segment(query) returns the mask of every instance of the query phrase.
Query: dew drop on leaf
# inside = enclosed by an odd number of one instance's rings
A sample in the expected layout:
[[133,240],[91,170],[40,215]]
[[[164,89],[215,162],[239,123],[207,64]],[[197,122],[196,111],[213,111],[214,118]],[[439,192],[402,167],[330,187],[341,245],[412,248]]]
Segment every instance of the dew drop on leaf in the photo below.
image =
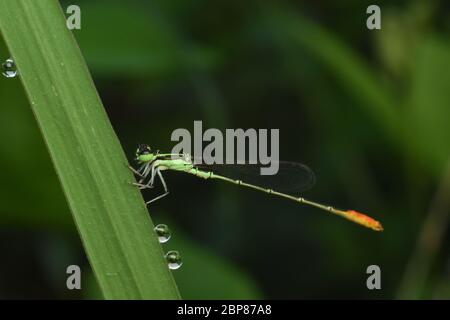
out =
[[159,242],[162,243],[166,243],[171,237],[171,232],[168,226],[164,224],[157,224],[159,225],[155,226],[154,230],[156,233],[158,237]]
[[2,65],[2,74],[7,78],[12,78],[16,77],[17,73],[16,65],[15,65],[14,61],[10,58],[11,59],[7,59]]
[[181,256],[178,251],[169,251],[165,256],[166,260],[168,264],[169,269],[174,270],[179,269],[182,265],[182,261]]

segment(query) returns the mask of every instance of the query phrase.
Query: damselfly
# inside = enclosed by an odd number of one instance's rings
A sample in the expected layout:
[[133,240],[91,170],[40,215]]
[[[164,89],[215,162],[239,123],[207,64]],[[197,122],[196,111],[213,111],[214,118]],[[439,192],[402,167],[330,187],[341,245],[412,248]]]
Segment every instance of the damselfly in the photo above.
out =
[[[281,192],[281,190],[286,189],[294,190],[297,192],[306,190],[314,184],[314,174],[307,166],[293,162],[279,162],[279,171],[276,175],[270,176],[262,176],[257,174],[255,165],[232,165],[212,166],[195,164],[190,155],[184,154],[173,154],[169,153],[163,154],[158,152],[154,153],[148,145],[140,144],[136,152],[136,159],[140,165],[139,169],[130,168],[136,175],[140,177],[139,182],[134,184],[141,189],[153,188],[156,176],[159,178],[164,189],[164,193],[147,202],[147,204],[151,203],[167,195],[169,191],[166,183],[161,172],[165,170],[179,171],[191,174],[204,179],[215,179],[225,181],[237,185],[249,188],[269,194],[314,207],[342,217],[356,223],[376,231],[383,231],[381,223],[366,215],[353,210],[342,210],[287,193]],[[256,176],[261,181],[252,183]]]

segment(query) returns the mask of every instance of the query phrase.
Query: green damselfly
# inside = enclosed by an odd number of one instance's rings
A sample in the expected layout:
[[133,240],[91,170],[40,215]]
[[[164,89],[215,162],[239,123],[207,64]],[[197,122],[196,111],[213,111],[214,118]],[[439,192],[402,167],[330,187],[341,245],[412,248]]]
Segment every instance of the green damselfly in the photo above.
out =
[[[140,144],[136,152],[136,159],[140,165],[139,169],[130,168],[136,175],[140,177],[139,182],[134,184],[141,189],[153,188],[154,183],[157,176],[160,180],[164,189],[164,193],[146,203],[149,204],[166,196],[169,192],[168,188],[161,171],[168,170],[184,172],[205,179],[213,179],[220,180],[266,193],[320,209],[339,216],[376,231],[383,231],[381,223],[366,215],[353,210],[342,210],[290,194],[281,192],[269,182],[276,179],[284,172],[288,171],[288,177],[293,181],[292,186],[296,186],[301,190],[311,187],[314,182],[314,175],[310,169],[306,166],[295,162],[279,162],[279,173],[274,176],[262,176],[266,182],[259,183],[249,183],[251,175],[247,175],[248,179],[245,180],[240,177],[230,177],[233,175],[238,175],[245,176],[245,169],[253,165],[236,165],[243,169],[234,174],[226,175],[219,174],[213,167],[193,163],[191,156],[186,154],[158,153],[160,152],[153,153],[151,149],[148,145]],[[236,168],[236,166],[223,165],[223,168]]]

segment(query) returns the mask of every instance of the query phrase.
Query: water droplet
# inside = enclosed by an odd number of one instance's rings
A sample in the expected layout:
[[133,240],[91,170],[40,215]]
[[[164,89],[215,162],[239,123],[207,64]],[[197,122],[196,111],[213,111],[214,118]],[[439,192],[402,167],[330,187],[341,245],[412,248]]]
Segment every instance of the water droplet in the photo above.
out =
[[13,60],[10,58],[11,59],[7,59],[2,65],[2,73],[5,77],[9,78],[13,78],[17,75],[17,71],[16,66]]
[[154,229],[158,237],[159,242],[162,243],[166,243],[171,237],[171,232],[168,226],[164,224],[158,224]]
[[169,269],[174,270],[179,269],[182,265],[182,261],[181,256],[178,251],[169,251],[165,256],[166,260],[168,264]]

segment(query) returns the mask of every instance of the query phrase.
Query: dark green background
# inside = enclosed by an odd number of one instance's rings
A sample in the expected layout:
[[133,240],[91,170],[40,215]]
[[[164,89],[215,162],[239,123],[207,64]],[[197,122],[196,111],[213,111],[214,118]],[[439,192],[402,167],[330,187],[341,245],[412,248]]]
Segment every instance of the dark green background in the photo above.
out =
[[[82,12],[82,29],[74,32],[114,127],[131,161],[138,142],[146,142],[156,149],[169,151],[172,147],[170,136],[175,128],[193,129],[193,120],[202,120],[204,128],[280,128],[280,159],[306,163],[316,172],[317,186],[303,195],[308,198],[341,207],[369,213],[383,223],[385,232],[376,233],[320,211],[254,192],[181,174],[165,174],[172,194],[149,208],[155,223],[166,223],[173,229],[173,238],[163,247],[181,251],[184,265],[174,273],[183,298],[450,298],[449,214],[450,209],[450,10],[445,1],[378,1],[382,14],[382,30],[369,31],[366,27],[368,1],[151,1],[60,1],[63,6],[78,4]],[[0,298],[96,298],[100,296],[48,155],[19,80],[1,78],[0,83]],[[70,293],[65,286],[65,269],[70,263],[83,266],[82,291]],[[372,264],[380,265],[382,274],[382,290],[369,291],[366,287],[366,268]],[[8,58],[5,46],[0,43],[0,60]],[[144,194],[151,199],[154,190]]]

